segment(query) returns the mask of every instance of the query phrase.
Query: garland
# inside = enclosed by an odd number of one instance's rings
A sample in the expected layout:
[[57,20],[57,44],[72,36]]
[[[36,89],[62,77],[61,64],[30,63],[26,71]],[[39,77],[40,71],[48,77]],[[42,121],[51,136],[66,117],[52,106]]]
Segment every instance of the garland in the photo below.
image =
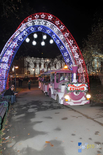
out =
[[[69,85],[80,84],[78,83],[67,83],[66,88],[66,89],[68,93],[71,92],[87,92],[88,90],[89,89],[83,90],[68,90],[68,85],[71,84]],[[82,84],[86,84],[87,88],[88,87],[88,83],[80,83]]]

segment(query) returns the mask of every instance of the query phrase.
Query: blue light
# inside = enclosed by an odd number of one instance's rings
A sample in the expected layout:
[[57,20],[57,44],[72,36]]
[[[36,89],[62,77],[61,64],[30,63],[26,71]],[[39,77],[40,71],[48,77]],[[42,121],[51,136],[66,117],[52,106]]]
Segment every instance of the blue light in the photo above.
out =
[[[5,90],[6,84],[6,83],[8,75],[10,68],[10,67],[15,56],[18,50],[23,42],[31,33],[38,32],[38,31],[41,32],[48,34],[53,39],[60,51],[63,57],[65,62],[68,66],[70,69],[71,70],[72,70],[71,66],[72,64],[72,60],[68,52],[68,51],[59,37],[49,28],[45,26],[35,25],[34,26],[28,27],[27,26],[26,30],[22,31],[17,37],[13,39],[8,47],[5,51],[2,56],[3,57],[7,51],[7,50],[11,50],[13,51],[13,55],[9,57],[8,63],[7,61],[5,64],[8,64],[9,67],[7,71],[7,69],[4,69],[6,72],[4,80],[2,78],[2,82],[5,84],[3,85]],[[12,48],[14,47],[12,47],[13,43],[14,43],[16,47]],[[19,45],[17,46],[16,46],[16,42]],[[63,53],[67,53],[66,55]]]

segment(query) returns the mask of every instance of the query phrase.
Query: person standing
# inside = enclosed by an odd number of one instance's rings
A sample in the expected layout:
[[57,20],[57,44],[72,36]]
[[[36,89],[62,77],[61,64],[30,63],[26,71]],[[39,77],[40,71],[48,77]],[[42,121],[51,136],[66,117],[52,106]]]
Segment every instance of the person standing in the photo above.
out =
[[29,79],[28,84],[28,88],[30,91],[31,87],[31,81]]

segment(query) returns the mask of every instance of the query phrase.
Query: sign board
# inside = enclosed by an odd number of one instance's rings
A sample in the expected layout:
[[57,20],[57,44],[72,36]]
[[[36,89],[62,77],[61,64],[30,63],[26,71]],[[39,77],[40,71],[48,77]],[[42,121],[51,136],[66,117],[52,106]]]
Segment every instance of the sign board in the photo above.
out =
[[79,83],[81,84],[77,83],[79,84],[68,84],[67,86],[67,90],[72,92],[75,91],[87,91],[88,90],[87,87],[88,87],[87,84],[85,84]]

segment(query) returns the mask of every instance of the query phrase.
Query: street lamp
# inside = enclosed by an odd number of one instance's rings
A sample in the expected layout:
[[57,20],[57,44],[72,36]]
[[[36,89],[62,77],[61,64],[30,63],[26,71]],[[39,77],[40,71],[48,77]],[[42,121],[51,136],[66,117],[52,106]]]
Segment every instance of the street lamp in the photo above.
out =
[[35,78],[35,68],[33,68],[34,76]]
[[68,67],[65,63],[64,69],[68,69]]
[[16,66],[15,65],[15,69],[18,69],[20,67]]
[[14,70],[15,76],[15,92],[16,90],[16,69],[20,68],[18,66],[14,66]]

